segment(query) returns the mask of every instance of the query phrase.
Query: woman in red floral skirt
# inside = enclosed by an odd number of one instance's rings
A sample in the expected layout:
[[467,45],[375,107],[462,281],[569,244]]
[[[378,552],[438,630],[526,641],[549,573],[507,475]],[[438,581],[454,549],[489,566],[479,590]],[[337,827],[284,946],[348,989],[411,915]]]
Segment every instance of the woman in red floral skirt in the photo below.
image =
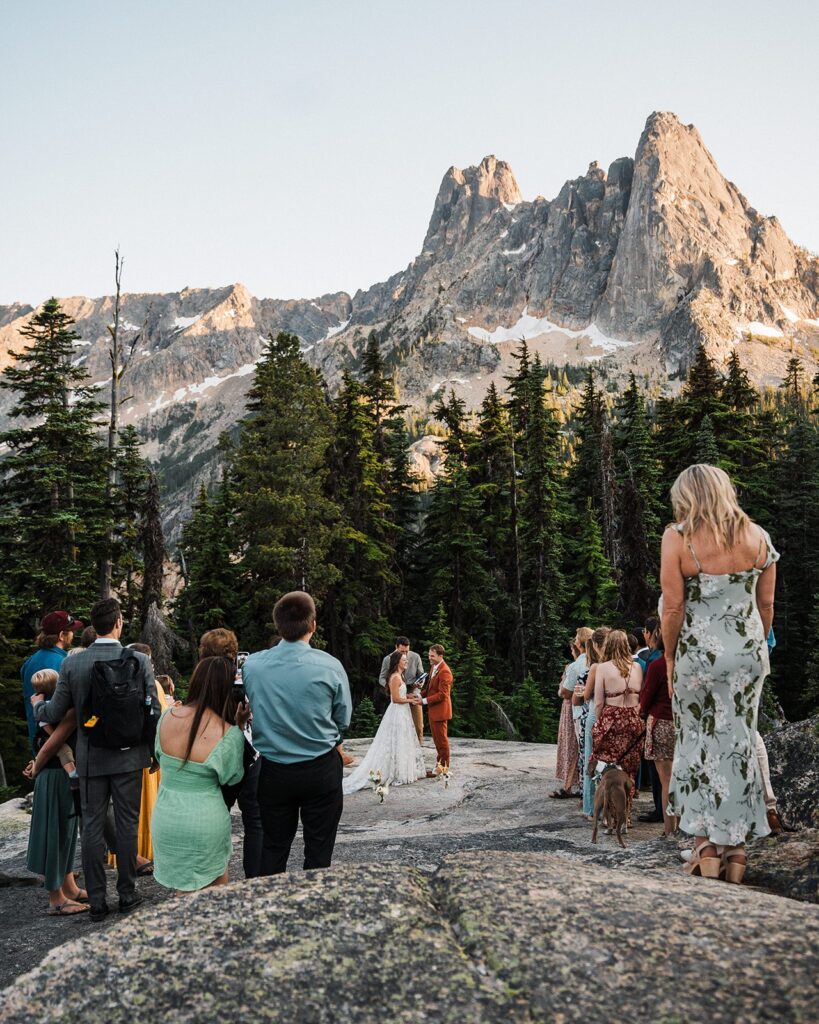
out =
[[595,700],[596,720],[593,727],[593,752],[590,767],[598,760],[611,764],[616,764],[632,778],[632,798],[636,793],[636,778],[642,754],[644,725],[639,712],[639,697],[643,679],[642,669],[632,656],[626,632],[614,629],[607,637],[604,649],[604,661],[597,668],[595,683]]

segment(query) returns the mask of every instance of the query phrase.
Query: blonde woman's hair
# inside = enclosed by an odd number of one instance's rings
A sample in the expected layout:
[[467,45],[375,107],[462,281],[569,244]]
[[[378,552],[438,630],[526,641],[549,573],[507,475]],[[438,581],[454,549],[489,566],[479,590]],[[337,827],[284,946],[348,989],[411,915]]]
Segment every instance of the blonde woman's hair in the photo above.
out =
[[701,529],[710,532],[718,544],[730,550],[736,546],[751,521],[739,505],[735,489],[728,475],[720,468],[706,464],[695,464],[684,470],[677,478],[671,489],[671,498],[675,519],[682,527],[683,537],[687,540]]
[[579,627],[571,643],[572,647],[579,652],[584,652],[588,641],[592,636],[594,631],[589,627]]
[[626,632],[620,629],[609,632],[604,645],[603,657],[605,661],[611,661],[616,667],[621,676],[626,680],[630,674],[634,663]]
[[606,639],[610,632],[610,628],[606,626],[595,628],[586,643],[587,667],[600,663],[603,659],[603,652]]

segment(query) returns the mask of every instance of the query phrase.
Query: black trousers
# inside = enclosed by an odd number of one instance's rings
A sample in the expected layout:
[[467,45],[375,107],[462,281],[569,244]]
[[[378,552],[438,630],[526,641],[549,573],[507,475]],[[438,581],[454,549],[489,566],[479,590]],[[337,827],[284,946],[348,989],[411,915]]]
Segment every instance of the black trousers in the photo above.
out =
[[291,846],[301,817],[305,851],[304,870],[330,867],[338,827],[343,807],[342,781],[343,775],[342,759],[335,748],[317,759],[289,764],[281,764],[262,758],[258,789],[258,801],[266,842],[265,873],[276,874],[286,871]]
[[242,817],[244,834],[243,843],[243,868],[246,879],[270,874],[271,854],[270,845],[265,837],[258,800],[258,787],[262,761],[260,756],[246,771],[245,778],[237,799]]
[[110,800],[113,805],[115,824],[118,879],[117,888],[120,898],[130,899],[135,891],[138,823],[142,785],[142,768],[131,772],[80,778],[80,792],[82,803],[82,861],[89,901],[92,906],[100,906],[105,902],[106,884],[104,861],[106,819]]

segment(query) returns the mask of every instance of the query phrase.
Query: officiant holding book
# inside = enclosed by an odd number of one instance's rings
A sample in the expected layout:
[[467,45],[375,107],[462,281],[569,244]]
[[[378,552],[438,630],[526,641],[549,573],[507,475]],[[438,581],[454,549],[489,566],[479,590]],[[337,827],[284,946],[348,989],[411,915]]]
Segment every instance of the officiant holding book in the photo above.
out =
[[[407,688],[407,695],[411,696],[415,692],[419,692],[424,680],[424,671],[420,655],[410,649],[410,640],[404,636],[399,636],[396,641],[395,650],[406,654],[407,662],[403,675]],[[420,742],[423,746],[424,730],[423,711],[420,704],[412,704],[411,709],[414,725]],[[384,657],[379,676],[379,685],[386,694],[390,661],[393,652],[391,652]]]

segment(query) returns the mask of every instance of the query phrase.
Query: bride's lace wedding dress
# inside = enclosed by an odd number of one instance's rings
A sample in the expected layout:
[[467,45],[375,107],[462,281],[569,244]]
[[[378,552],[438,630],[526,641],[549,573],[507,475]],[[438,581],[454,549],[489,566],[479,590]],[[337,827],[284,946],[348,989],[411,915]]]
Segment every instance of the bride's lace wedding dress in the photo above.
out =
[[[415,728],[409,704],[390,702],[371,745],[363,761],[343,782],[343,793],[348,794],[371,785],[370,772],[380,770],[383,783],[395,786],[411,783],[426,776],[423,752]],[[406,684],[401,684],[399,692],[401,697],[406,698]]]

